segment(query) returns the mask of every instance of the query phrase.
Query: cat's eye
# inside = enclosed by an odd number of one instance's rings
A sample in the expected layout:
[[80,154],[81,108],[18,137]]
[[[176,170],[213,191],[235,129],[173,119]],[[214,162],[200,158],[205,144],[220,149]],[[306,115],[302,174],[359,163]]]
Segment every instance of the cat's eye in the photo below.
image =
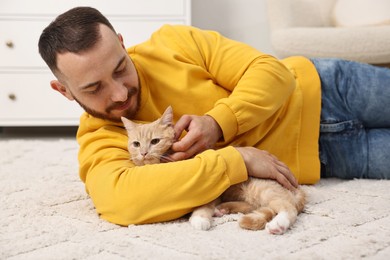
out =
[[160,139],[156,138],[155,138],[151,140],[151,144],[154,145],[158,144],[160,141]]
[[134,147],[140,147],[140,143],[138,141],[134,141],[133,144]]

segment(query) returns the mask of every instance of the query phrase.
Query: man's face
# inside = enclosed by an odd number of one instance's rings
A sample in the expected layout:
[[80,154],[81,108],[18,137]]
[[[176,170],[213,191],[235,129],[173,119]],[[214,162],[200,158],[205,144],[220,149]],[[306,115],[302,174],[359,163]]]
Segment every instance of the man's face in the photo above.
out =
[[96,117],[107,119],[119,122],[122,115],[128,118],[133,118],[139,108],[140,100],[140,90],[137,72],[123,45],[122,37],[116,34],[104,25],[100,25],[101,38],[95,46],[91,49],[77,54],[68,52],[57,55],[57,64],[59,72],[55,74],[59,79],[51,82],[52,88],[60,92],[70,100],[75,100],[90,114]]

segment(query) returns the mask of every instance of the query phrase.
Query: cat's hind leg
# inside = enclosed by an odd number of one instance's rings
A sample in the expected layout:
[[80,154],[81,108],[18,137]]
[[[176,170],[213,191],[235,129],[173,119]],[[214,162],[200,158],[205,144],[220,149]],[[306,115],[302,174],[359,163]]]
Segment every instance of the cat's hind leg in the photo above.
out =
[[274,210],[278,212],[276,216],[268,223],[266,225],[265,229],[266,229],[268,233],[273,234],[280,235],[285,233],[289,228],[291,226],[294,224],[297,218],[298,212],[296,208],[292,205],[281,205],[277,203],[274,203],[277,205],[271,205],[270,203],[270,207],[274,207]]
[[267,207],[261,207],[239,218],[238,222],[241,228],[252,230],[259,230],[264,229],[264,228],[268,221],[269,221],[274,217],[276,213],[271,208]]

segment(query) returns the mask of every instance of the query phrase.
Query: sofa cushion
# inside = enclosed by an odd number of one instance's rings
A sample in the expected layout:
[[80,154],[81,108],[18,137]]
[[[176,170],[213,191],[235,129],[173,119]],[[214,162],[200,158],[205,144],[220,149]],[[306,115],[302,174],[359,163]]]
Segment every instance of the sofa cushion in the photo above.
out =
[[332,21],[334,26],[346,27],[357,26],[366,26],[381,25],[390,24],[390,0],[337,0],[335,3],[332,14]]

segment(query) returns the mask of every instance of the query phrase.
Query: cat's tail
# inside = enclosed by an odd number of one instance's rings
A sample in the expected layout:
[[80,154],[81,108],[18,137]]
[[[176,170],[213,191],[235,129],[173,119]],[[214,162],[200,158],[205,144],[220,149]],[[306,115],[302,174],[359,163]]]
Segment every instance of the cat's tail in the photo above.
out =
[[266,223],[270,221],[276,214],[276,212],[272,209],[268,207],[262,207],[255,210],[250,213],[244,215],[239,218],[238,222],[241,228],[252,230],[260,230],[265,228]]

